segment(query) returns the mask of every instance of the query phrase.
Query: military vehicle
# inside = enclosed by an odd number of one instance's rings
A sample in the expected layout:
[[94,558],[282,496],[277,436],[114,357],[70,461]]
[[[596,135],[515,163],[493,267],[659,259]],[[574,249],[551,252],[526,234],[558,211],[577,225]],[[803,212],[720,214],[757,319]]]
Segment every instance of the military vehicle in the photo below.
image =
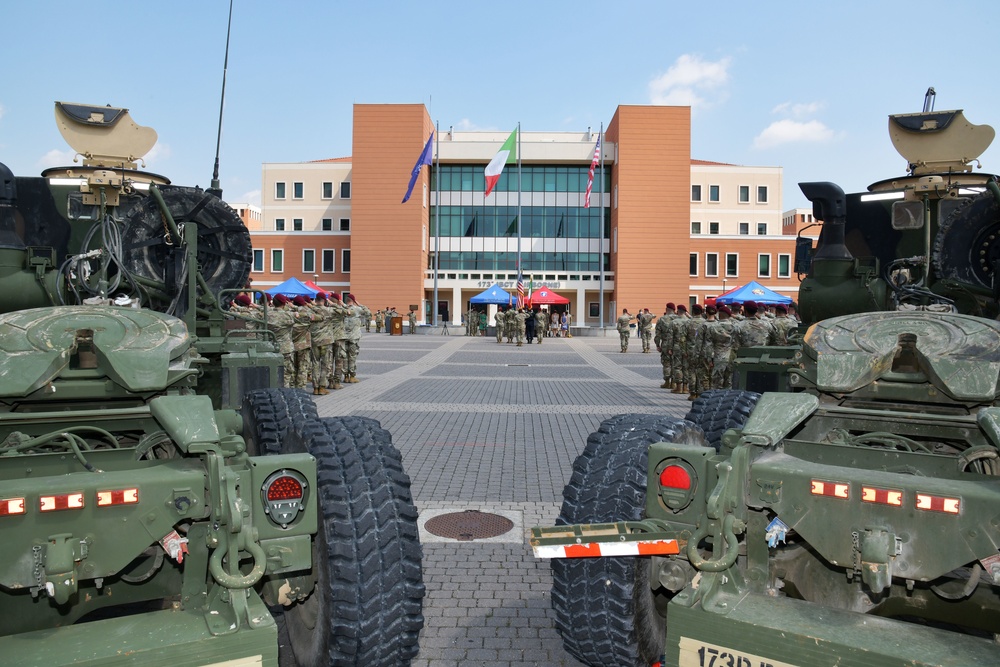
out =
[[157,141],[154,130],[137,125],[124,108],[56,103],[56,122],[83,165],[46,170],[40,177],[16,177],[0,163],[0,463],[0,614],[0,663],[15,665],[279,665],[279,620],[287,631],[281,665],[406,665],[416,655],[423,593],[415,509],[398,451],[378,422],[356,417],[318,419],[313,400],[302,391],[282,389],[282,359],[261,315],[233,321],[225,307],[248,283],[252,254],[248,231],[217,190],[174,186],[164,177],[138,169],[141,158]]
[[556,527],[533,529],[531,542],[537,556],[552,558],[552,600],[558,630],[569,653],[589,665],[715,667],[1000,665],[1000,323],[996,322],[995,245],[1000,196],[993,177],[976,177],[965,168],[985,147],[968,148],[954,134],[992,138],[992,128],[967,126],[959,112],[932,113],[889,117],[894,140],[913,135],[920,144],[944,132],[936,151],[912,158],[910,176],[873,185],[877,198],[846,197],[830,184],[806,184],[825,226],[801,300],[805,315],[815,321],[789,356],[783,392],[709,391],[698,397],[685,419],[646,415],[620,415],[604,421],[574,464]]

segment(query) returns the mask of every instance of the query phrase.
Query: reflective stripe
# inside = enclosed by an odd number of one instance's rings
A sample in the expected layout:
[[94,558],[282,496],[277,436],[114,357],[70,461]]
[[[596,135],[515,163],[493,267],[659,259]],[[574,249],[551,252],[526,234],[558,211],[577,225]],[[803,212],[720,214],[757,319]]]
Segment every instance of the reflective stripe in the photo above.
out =
[[590,543],[571,545],[545,545],[533,546],[534,555],[538,558],[573,558],[596,557],[633,556],[668,555],[679,553],[679,547],[676,540],[653,540],[630,542],[616,542]]

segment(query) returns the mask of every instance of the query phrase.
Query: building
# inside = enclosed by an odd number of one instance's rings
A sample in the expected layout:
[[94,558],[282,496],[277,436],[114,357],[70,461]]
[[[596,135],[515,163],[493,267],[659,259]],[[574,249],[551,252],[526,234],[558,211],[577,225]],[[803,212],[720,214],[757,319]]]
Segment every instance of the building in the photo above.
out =
[[392,305],[402,312],[415,306],[420,322],[431,323],[436,292],[441,318],[457,324],[471,297],[495,283],[515,294],[519,268],[526,288],[545,286],[570,300],[574,326],[612,323],[621,309],[661,311],[665,301],[701,300],[755,279],[794,298],[799,283],[789,266],[795,240],[781,233],[781,169],[696,161],[690,158],[690,111],[689,107],[618,106],[604,134],[589,207],[585,206],[589,170],[598,132],[519,132],[519,164],[508,164],[493,192],[485,197],[484,168],[511,132],[459,132],[448,128],[435,137],[435,167],[421,169],[410,201],[400,204],[415,162],[434,127],[424,105],[357,105],[354,109],[352,157],[305,163],[263,165],[263,231],[254,231],[254,285],[265,287],[295,276],[332,290],[351,291],[372,310]]

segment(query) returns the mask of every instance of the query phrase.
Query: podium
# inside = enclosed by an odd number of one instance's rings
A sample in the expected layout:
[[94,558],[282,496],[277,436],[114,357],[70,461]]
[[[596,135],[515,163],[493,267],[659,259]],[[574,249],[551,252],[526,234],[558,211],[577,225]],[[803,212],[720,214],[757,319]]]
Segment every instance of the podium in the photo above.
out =
[[389,329],[390,335],[402,335],[402,317],[390,317],[389,320]]

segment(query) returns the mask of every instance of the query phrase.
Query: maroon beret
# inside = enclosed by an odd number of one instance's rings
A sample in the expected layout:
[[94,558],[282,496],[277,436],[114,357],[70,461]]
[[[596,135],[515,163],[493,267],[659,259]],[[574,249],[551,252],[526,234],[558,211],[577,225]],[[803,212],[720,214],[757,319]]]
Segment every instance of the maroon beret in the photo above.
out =
[[677,306],[677,311],[680,312],[687,312],[687,307],[682,304]]
[[273,297],[273,303],[280,306],[289,303],[289,299],[285,295],[279,294]]
[[666,305],[666,309],[671,310],[676,310],[676,307],[674,303],[670,302],[669,301]]
[[300,306],[304,306],[308,304],[308,299],[302,295],[294,297],[293,302],[294,304]]
[[234,301],[239,304],[244,306],[248,306],[252,305],[252,301],[249,295],[244,294],[240,294],[235,297]]

